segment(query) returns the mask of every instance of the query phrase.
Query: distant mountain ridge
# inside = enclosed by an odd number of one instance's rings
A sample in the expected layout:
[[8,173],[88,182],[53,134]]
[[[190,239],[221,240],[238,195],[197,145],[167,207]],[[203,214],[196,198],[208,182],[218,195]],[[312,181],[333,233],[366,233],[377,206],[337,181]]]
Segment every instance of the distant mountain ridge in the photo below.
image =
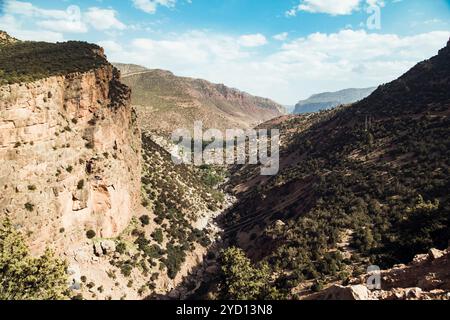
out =
[[124,76],[128,76],[135,73],[144,72],[150,70],[142,66],[134,64],[130,64],[116,63],[113,62],[113,65],[121,71],[121,75]]
[[301,114],[308,113],[317,112],[321,110],[327,110],[338,106],[344,104],[348,104],[356,102],[361,100],[367,97],[375,91],[376,87],[372,87],[370,88],[364,88],[360,89],[354,88],[346,89],[335,92],[328,92],[316,94],[305,100],[300,101],[295,107],[294,114]]
[[183,77],[179,77],[168,71],[162,70],[152,70],[136,65],[114,64],[122,72],[123,82],[132,89],[132,103],[138,111],[141,121],[141,127],[147,131],[154,131],[166,135],[177,128],[183,128],[192,129],[195,121],[202,121],[205,128],[216,128],[221,130],[231,128],[250,128],[286,113],[285,108],[279,104],[269,99],[253,96],[247,93],[226,86],[222,84],[214,84],[205,80]]

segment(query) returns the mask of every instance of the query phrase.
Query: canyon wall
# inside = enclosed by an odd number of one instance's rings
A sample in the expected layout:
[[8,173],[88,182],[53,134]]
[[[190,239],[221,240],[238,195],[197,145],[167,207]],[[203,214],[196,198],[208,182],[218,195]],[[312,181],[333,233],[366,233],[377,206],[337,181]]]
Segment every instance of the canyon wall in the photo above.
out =
[[9,217],[14,224],[28,236],[32,251],[39,254],[47,245],[60,252],[85,240],[87,231],[94,230],[96,237],[107,238],[118,236],[129,223],[140,202],[141,147],[140,132],[136,123],[136,115],[130,104],[130,90],[119,81],[120,75],[110,64],[84,72],[78,72],[48,77],[34,82],[0,86],[0,158],[2,162],[0,169],[0,218]]

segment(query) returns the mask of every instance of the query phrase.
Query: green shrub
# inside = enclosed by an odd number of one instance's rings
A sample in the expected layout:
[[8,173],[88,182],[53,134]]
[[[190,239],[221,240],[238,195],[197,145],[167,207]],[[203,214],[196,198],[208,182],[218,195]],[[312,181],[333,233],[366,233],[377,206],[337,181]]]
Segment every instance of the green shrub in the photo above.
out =
[[162,244],[164,240],[163,230],[159,228],[157,228],[151,235],[154,240],[160,244]]
[[143,225],[145,226],[150,224],[150,217],[148,215],[144,215],[139,218],[139,219],[142,224]]
[[59,43],[29,42],[18,42],[7,46],[3,46],[0,52],[0,85],[22,82],[29,82],[54,75],[63,75],[75,72],[83,72],[94,69],[107,64],[106,59],[94,52],[99,50],[98,46],[82,42],[73,42]]
[[225,299],[238,300],[255,300],[268,298],[276,289],[271,286],[270,280],[270,269],[268,265],[264,263],[257,266],[254,266],[242,250],[234,247],[230,247],[222,252],[221,257],[222,285],[223,283],[222,295]]
[[82,190],[84,188],[85,182],[84,180],[80,180],[77,184],[77,188],[78,190]]
[[116,252],[120,254],[125,254],[127,250],[126,245],[124,242],[119,242],[116,246]]
[[124,263],[121,267],[120,269],[122,274],[126,277],[128,277],[130,276],[133,269],[133,267],[132,265],[128,263]]
[[176,246],[170,243],[167,246],[167,259],[163,260],[168,270],[168,274],[171,279],[174,279],[181,268],[181,266],[184,262],[186,257],[186,253],[185,252],[181,246]]
[[24,206],[26,210],[30,212],[34,211],[35,205],[31,203],[27,202]]
[[36,258],[31,256],[22,235],[12,227],[9,221],[0,222],[0,300],[60,300],[69,298],[67,291],[67,277],[66,270],[67,266],[65,262],[56,258],[52,252],[48,250],[41,256]]
[[324,287],[322,282],[320,281],[315,281],[311,287],[311,291],[315,292],[319,292],[323,290]]
[[92,230],[88,230],[86,233],[86,237],[89,239],[92,239],[96,236],[96,232]]

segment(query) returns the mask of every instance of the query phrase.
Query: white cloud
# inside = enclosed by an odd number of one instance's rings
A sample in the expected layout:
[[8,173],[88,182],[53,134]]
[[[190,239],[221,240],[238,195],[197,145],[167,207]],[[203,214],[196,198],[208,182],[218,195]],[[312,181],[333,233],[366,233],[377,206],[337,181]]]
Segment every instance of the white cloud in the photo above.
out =
[[[41,31],[37,30],[29,30],[35,32],[44,32],[51,31],[59,33],[85,33],[89,31],[89,27],[93,27],[94,29],[103,31],[116,29],[117,30],[123,30],[127,27],[117,17],[117,12],[111,9],[105,9],[94,7],[89,8],[86,12],[82,12],[78,6],[74,5],[68,6],[66,10],[53,10],[43,9],[29,2],[13,0],[8,0],[5,4],[5,14],[12,16],[25,22],[34,22]],[[40,37],[35,38],[39,39]]]
[[102,47],[108,52],[115,53],[119,53],[123,51],[123,49],[122,45],[117,42],[113,40],[106,40],[102,41],[99,41],[97,44]]
[[322,13],[331,15],[335,16],[340,15],[349,15],[356,11],[360,10],[363,3],[370,7],[376,6],[381,7],[385,7],[385,1],[383,0],[318,0],[301,0],[300,3],[289,10],[285,14],[289,17],[296,16],[297,13],[301,11],[312,13]]
[[267,40],[265,36],[261,34],[257,33],[259,34],[250,34],[241,36],[238,41],[240,45],[244,46],[245,47],[255,47],[262,46],[266,44],[267,44]]
[[[177,71],[191,71],[197,68],[200,70],[206,65],[212,65],[225,64],[244,59],[250,55],[241,47],[237,38],[225,35],[212,34],[202,31],[192,31],[181,34],[168,36],[164,39],[139,38],[133,39],[125,45],[126,49],[117,52],[118,44],[106,41],[107,47],[104,48],[111,54],[112,60],[120,62],[122,61],[126,62],[130,61],[153,68],[159,68]],[[108,47],[114,49],[108,51]],[[100,46],[104,43],[99,42]]]
[[332,15],[347,15],[359,9],[360,0],[338,0],[340,1],[332,0],[303,0],[295,7],[290,10],[286,13],[289,16],[295,16],[298,11],[304,11],[312,13],[324,13]]
[[282,32],[284,33],[277,34],[273,36],[273,39],[280,41],[284,41],[288,38],[289,34],[286,32]]
[[104,9],[93,7],[88,9],[85,15],[87,23],[88,23],[98,30],[109,30],[111,29],[124,30],[126,27],[122,22],[118,20],[116,16],[117,12],[111,9]]
[[12,15],[7,14],[0,17],[0,30],[5,30],[11,35],[16,38],[23,40],[44,41],[51,42],[60,41],[64,40],[63,34],[59,32],[40,30],[28,30],[24,29],[21,23]]
[[241,89],[260,96],[267,96],[285,104],[291,104],[316,92],[332,91],[350,87],[364,87],[375,86],[395,79],[420,61],[436,54],[438,49],[444,46],[449,38],[450,32],[439,31],[404,37],[391,34],[377,34],[364,31],[345,30],[337,33],[328,34],[316,33],[284,43],[281,47],[272,54],[263,56],[258,52],[243,46],[240,38],[201,31],[194,31],[169,36],[164,39],[141,38],[122,45],[122,49],[118,46],[113,46],[114,50],[106,48],[109,58],[113,61],[135,63],[152,68],[160,68],[170,70],[179,75],[202,78]]
[[133,0],[135,7],[147,13],[154,14],[156,11],[158,6],[162,6],[170,8],[175,6],[176,2],[176,0]]

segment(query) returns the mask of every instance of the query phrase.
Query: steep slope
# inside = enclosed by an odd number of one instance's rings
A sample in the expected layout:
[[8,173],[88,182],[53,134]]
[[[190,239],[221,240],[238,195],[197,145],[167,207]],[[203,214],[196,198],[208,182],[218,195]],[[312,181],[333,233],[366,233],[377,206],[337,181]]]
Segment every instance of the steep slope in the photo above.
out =
[[282,145],[279,175],[271,177],[261,177],[255,167],[235,169],[230,188],[238,195],[239,203],[223,221],[230,243],[243,247],[254,261],[267,260],[279,277],[275,285],[286,293],[299,292],[310,287],[315,279],[314,289],[320,288],[318,283],[347,278],[349,274],[363,272],[366,267],[374,263],[384,267],[411,261],[415,254],[426,252],[430,247],[447,248],[450,232],[449,180],[450,160],[450,42],[437,56],[419,64],[396,81],[379,87],[373,94],[359,103],[307,117],[299,116],[276,120],[266,125],[282,128]]
[[38,42],[15,42],[0,47],[0,118],[0,184],[2,191],[0,198],[0,221],[8,217],[15,227],[26,236],[33,254],[38,254],[48,247],[52,248],[58,256],[67,260],[71,274],[78,279],[82,270],[95,270],[105,272],[100,265],[92,264],[94,260],[93,240],[117,237],[128,225],[140,207],[141,141],[135,113],[130,104],[130,90],[120,82],[120,74],[106,59],[101,48],[87,43],[71,42],[54,44]]
[[164,296],[175,288],[203,262],[208,248],[217,235],[217,227],[212,224],[212,218],[219,214],[223,205],[223,195],[210,184],[206,184],[204,177],[213,173],[206,168],[198,169],[185,166],[174,166],[169,153],[153,141],[150,135],[143,134],[142,205],[147,208],[134,217],[126,229],[113,242],[100,239],[94,243],[97,263],[102,266],[101,270],[94,268],[84,269],[81,274],[85,277],[85,284],[81,284],[81,293],[85,299],[142,299],[149,297]]
[[317,112],[321,110],[327,110],[336,107],[340,105],[353,103],[361,100],[365,98],[375,91],[376,88],[372,88],[356,89],[352,88],[350,89],[346,89],[336,92],[330,92],[317,94],[312,96],[306,100],[300,101],[295,107],[294,114],[303,114],[308,113]]
[[142,135],[137,122],[137,116],[130,104],[130,89],[120,82],[120,72],[106,60],[101,47],[81,42],[71,42],[54,44],[39,42],[8,42],[0,47],[0,145],[0,158],[3,164],[0,168],[0,222],[9,219],[18,232],[24,235],[33,254],[41,254],[48,246],[54,250],[58,259],[67,262],[70,281],[70,295],[78,299],[140,299],[148,295],[165,294],[179,284],[203,259],[208,247],[218,231],[211,218],[220,213],[225,204],[223,194],[215,188],[222,178],[221,172],[209,167],[196,168],[184,166],[174,166],[169,153],[153,141],[149,134]]
[[[33,245],[40,247],[50,243],[63,247],[75,238],[84,240],[86,231],[92,229],[100,236],[109,237],[116,235],[127,225],[139,201],[140,148],[139,131],[136,125],[134,112],[129,103],[129,89],[119,82],[119,74],[105,59],[100,48],[87,44],[74,42],[55,45],[43,43],[18,43],[2,48],[0,52],[0,69],[2,73],[2,81],[15,82],[0,88],[1,97],[0,156],[3,162],[0,178],[3,191],[0,197],[1,213],[10,217],[30,234]],[[30,83],[18,82],[24,79],[34,79]],[[59,64],[64,64],[64,69],[58,69]]]
[[[167,135],[177,128],[192,129],[195,121],[203,121],[205,128],[225,129],[230,128],[248,128],[283,114],[285,110],[282,106],[268,99],[252,96],[246,93],[217,84],[213,84],[204,80],[178,77],[167,71],[159,70],[148,70],[129,73],[122,81],[133,89],[132,102],[138,111],[142,128],[147,131],[155,131]],[[127,72],[131,70],[139,70],[132,66],[126,65],[118,65],[118,67]]]

